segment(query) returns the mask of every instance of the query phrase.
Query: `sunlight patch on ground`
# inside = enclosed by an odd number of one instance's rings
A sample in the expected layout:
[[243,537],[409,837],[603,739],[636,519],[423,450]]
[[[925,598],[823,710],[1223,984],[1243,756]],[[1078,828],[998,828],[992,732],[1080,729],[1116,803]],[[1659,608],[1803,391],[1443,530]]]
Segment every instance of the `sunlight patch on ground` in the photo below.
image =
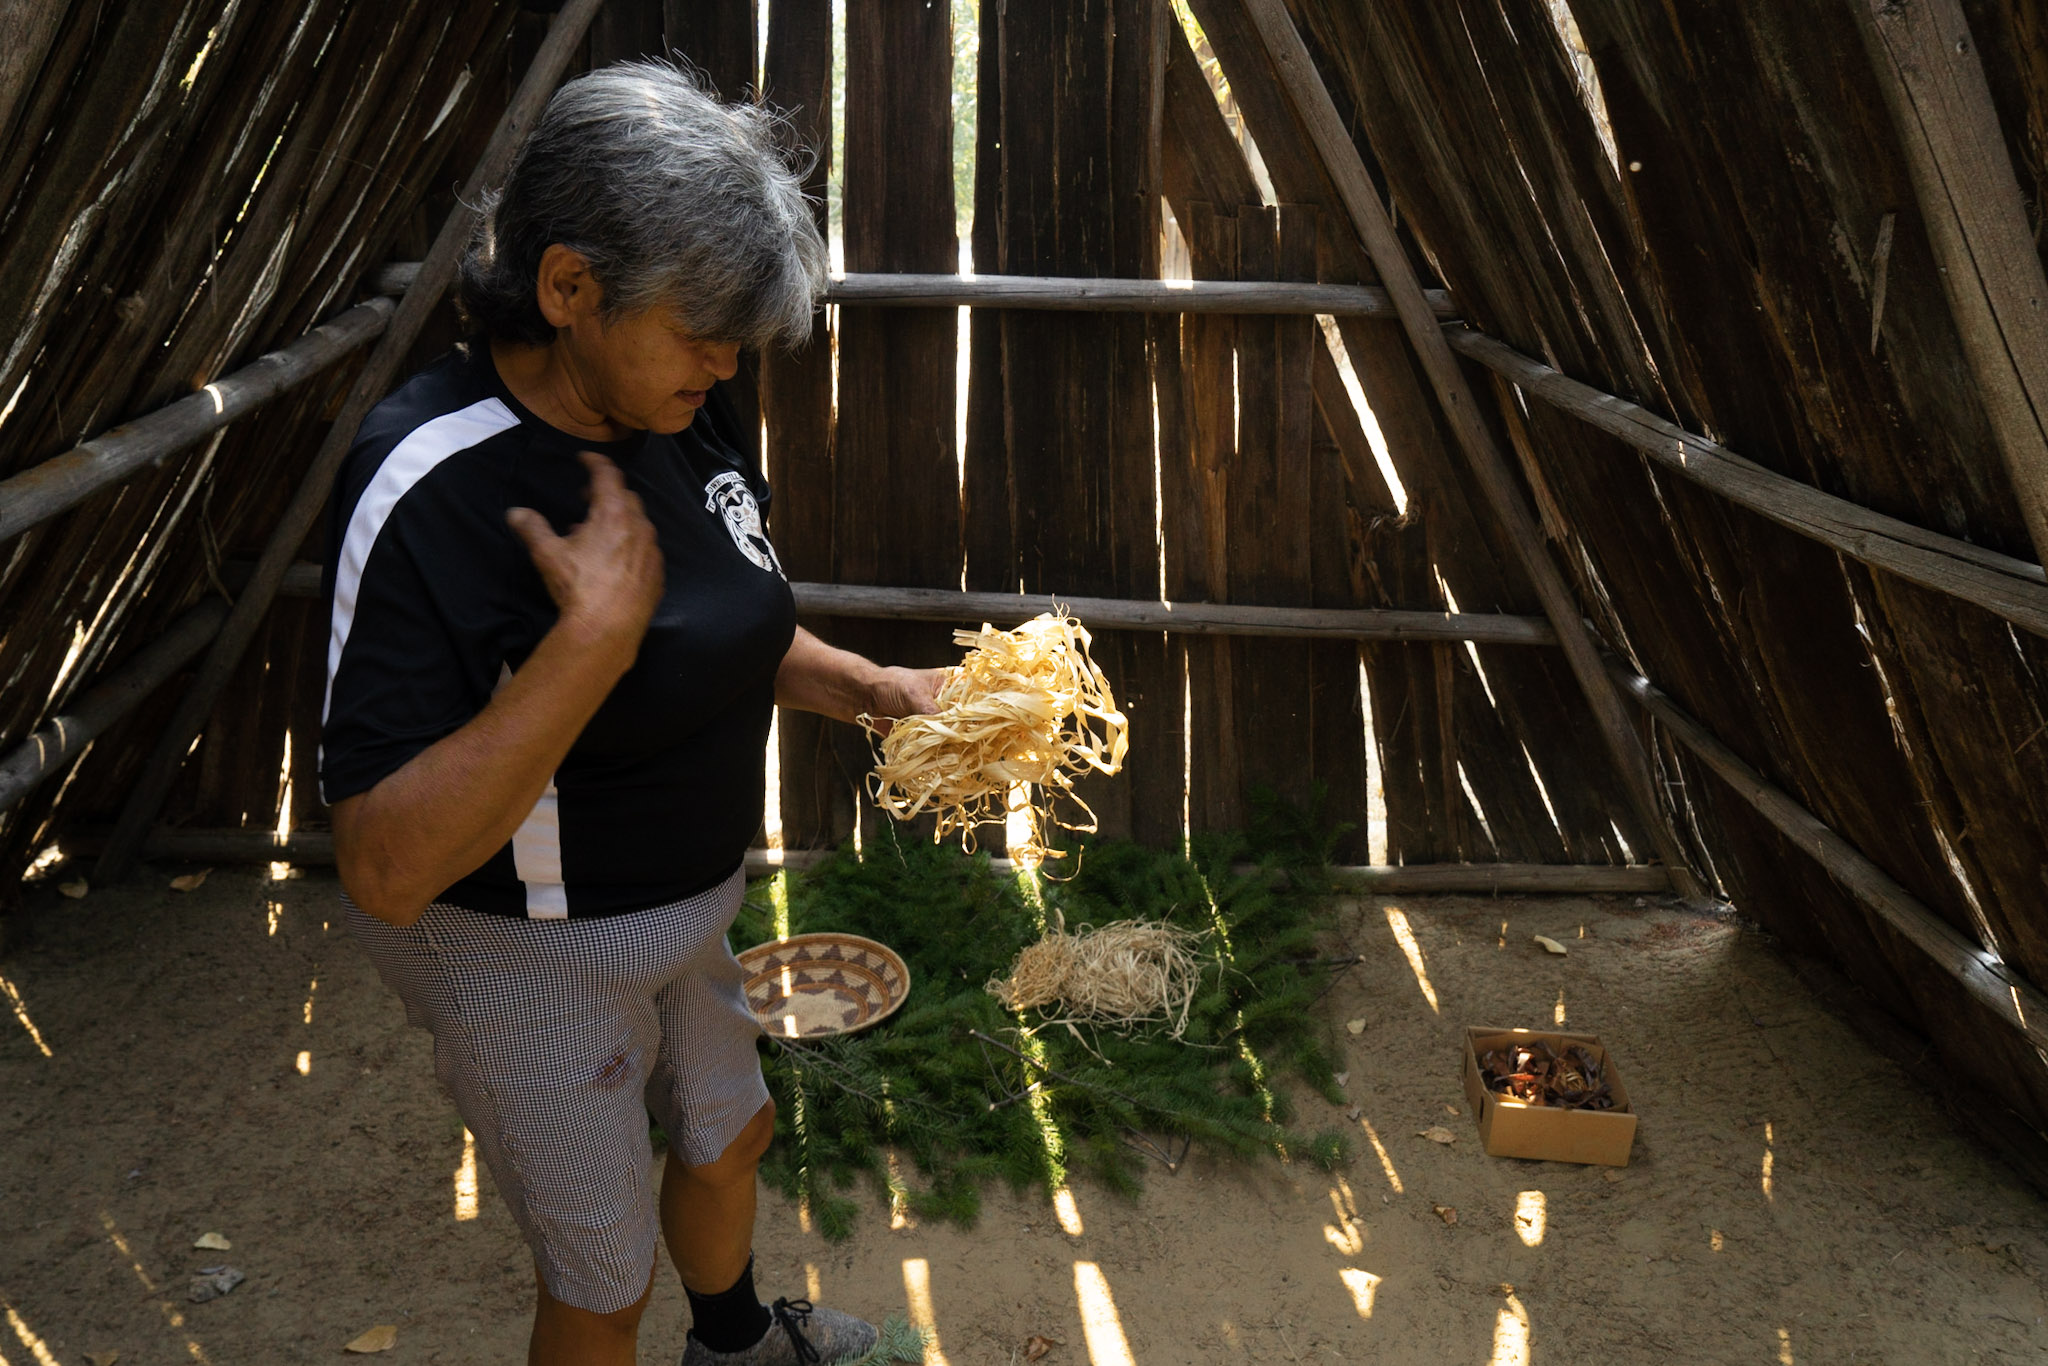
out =
[[25,1008],[25,1004],[17,988],[4,977],[0,977],[0,993],[5,995],[16,1017],[45,1058],[54,1056]]
[[[98,1216],[110,1240],[129,1265],[146,1292],[154,1297],[160,1289],[136,1258],[130,1244],[108,1213],[103,1209]],[[182,1330],[185,1325],[184,1315],[167,1299],[158,1298],[156,1303],[168,1326],[174,1330]],[[204,1366],[210,1366],[210,1360],[201,1346],[193,1339],[186,1337],[185,1344],[189,1355]]]
[[1432,1012],[1441,1014],[1437,995],[1428,975],[1425,961],[1417,940],[1404,913],[1390,904],[1384,908],[1390,929],[1402,950],[1417,981],[1421,991]]
[[1355,1268],[1345,1268],[1338,1272],[1340,1280],[1352,1297],[1359,1318],[1371,1319],[1376,1293],[1383,1278]]
[[1535,1190],[1526,1190],[1518,1193],[1514,1221],[1517,1235],[1526,1246],[1534,1247],[1542,1244],[1547,1228],[1547,1201],[1543,1192]]
[[942,1349],[931,1300],[929,1262],[924,1258],[904,1259],[902,1266],[909,1319],[913,1327],[922,1330],[928,1335],[925,1359],[926,1366],[950,1366]]
[[1362,1252],[1366,1241],[1365,1229],[1358,1215],[1354,1196],[1348,1184],[1340,1176],[1328,1195],[1337,1219],[1335,1224],[1324,1226],[1325,1240],[1345,1256],[1355,1256]]
[[1530,1366],[1530,1323],[1526,1309],[1515,1295],[1509,1294],[1503,1307],[1498,1311],[1495,1328],[1493,1350],[1489,1366]]
[[1075,1262],[1074,1267],[1076,1292],[1091,1366],[1136,1366],[1109,1286],[1098,1265],[1091,1262]]
[[1360,1116],[1360,1124],[1379,1159],[1388,1182],[1394,1192],[1402,1193],[1404,1189],[1401,1179],[1385,1147],[1370,1120]]
[[11,1303],[6,1303],[5,1310],[8,1323],[22,1344],[32,1355],[38,1366],[62,1366],[42,1338],[32,1331],[29,1326]]
[[454,1217],[458,1222],[475,1220],[478,1216],[478,1186],[474,1135],[465,1127],[463,1131],[463,1153],[454,1177]]
[[1063,1186],[1054,1192],[1053,1203],[1056,1217],[1062,1230],[1068,1235],[1077,1237],[1083,1234],[1084,1228],[1071,1188]]

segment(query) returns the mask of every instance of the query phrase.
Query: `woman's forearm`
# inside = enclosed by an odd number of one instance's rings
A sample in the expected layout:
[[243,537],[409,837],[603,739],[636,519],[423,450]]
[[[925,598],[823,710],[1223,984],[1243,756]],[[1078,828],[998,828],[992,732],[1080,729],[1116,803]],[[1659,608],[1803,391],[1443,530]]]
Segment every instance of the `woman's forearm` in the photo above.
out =
[[497,691],[483,712],[365,792],[338,802],[332,810],[339,872],[350,897],[366,912],[398,925],[411,924],[437,894],[484,863],[511,838],[539,799],[573,743],[632,660],[616,643],[596,639],[566,619],[545,636],[521,669]]
[[856,653],[832,647],[802,627],[798,627],[792,644],[780,666],[775,679],[775,700],[779,706],[816,713],[847,722],[874,709],[876,683],[886,671]]
[[845,722],[866,714],[874,718],[878,733],[887,734],[894,718],[934,711],[945,671],[878,665],[857,654],[830,646],[799,626],[775,679],[775,698],[779,706],[818,713]]

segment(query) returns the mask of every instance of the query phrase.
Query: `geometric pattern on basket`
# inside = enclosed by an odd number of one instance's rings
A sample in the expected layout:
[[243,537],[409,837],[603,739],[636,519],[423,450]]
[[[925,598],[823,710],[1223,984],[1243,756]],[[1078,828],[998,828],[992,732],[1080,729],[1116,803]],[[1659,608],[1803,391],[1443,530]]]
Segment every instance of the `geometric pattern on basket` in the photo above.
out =
[[750,1008],[770,1036],[805,1039],[848,1033],[872,1026],[899,1008],[909,991],[910,974],[900,955],[876,941],[841,932],[819,932],[754,946],[737,955],[746,976],[745,990]]

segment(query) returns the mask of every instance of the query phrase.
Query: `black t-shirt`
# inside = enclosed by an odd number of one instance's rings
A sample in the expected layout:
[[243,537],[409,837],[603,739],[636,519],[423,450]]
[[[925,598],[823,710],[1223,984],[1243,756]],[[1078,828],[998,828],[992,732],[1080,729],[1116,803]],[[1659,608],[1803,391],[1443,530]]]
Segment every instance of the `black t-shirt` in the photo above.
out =
[[794,637],[794,600],[762,526],[770,491],[757,468],[738,452],[736,418],[717,388],[684,432],[596,443],[542,423],[502,384],[485,343],[476,342],[412,379],[365,418],[333,493],[326,579],[331,621],[321,763],[323,796],[331,803],[366,790],[475,716],[554,624],[558,614],[523,543],[504,521],[508,507],[534,507],[562,534],[586,517],[588,472],[576,453],[593,449],[617,463],[657,531],[667,584],[636,660],[577,739],[542,798],[508,845],[435,899],[477,911],[544,918],[610,915],[669,903],[719,883],[737,866],[763,815],[762,763],[773,709],[773,678]]

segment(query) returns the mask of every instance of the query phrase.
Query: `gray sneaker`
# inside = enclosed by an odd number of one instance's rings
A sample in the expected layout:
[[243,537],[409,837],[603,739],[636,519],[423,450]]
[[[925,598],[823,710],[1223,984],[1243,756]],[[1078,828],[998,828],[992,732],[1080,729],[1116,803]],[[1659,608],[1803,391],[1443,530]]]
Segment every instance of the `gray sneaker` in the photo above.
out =
[[875,1327],[849,1314],[826,1308],[816,1308],[807,1300],[778,1299],[770,1306],[771,1323],[765,1336],[752,1346],[729,1354],[711,1351],[692,1335],[688,1339],[681,1366],[830,1366],[858,1359],[874,1349],[878,1336]]

